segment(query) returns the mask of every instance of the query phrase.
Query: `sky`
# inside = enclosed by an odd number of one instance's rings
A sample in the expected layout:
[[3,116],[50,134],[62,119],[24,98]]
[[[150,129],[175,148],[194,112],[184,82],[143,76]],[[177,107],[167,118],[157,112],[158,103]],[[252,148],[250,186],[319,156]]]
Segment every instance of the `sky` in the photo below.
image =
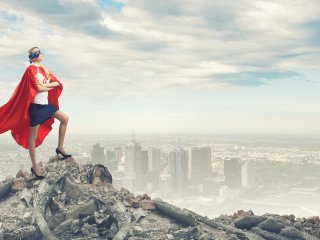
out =
[[[27,50],[37,45],[44,53],[44,64],[62,83],[64,88],[59,100],[60,110],[69,115],[68,134],[74,134],[231,134],[293,134],[320,135],[320,62],[320,2],[316,0],[284,0],[280,1],[242,0],[237,1],[183,0],[152,1],[146,0],[50,0],[34,1],[2,0],[0,6],[0,107],[8,101],[28,65]],[[59,121],[55,120],[54,131],[57,132]],[[11,135],[9,131],[2,135]]]

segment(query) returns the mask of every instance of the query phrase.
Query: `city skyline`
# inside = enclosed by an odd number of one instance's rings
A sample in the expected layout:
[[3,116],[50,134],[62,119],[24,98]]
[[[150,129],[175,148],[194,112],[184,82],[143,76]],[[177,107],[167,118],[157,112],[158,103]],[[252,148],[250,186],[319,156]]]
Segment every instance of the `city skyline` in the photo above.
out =
[[[213,3],[209,0],[197,1],[166,1],[166,4],[141,0],[132,2],[127,0],[45,1],[29,1],[5,0],[0,3],[0,73],[0,106],[8,101],[28,64],[27,50],[38,45],[45,53],[44,63],[63,83],[64,89],[59,100],[61,110],[70,116],[67,134],[158,134],[170,133],[175,134],[284,134],[320,135],[319,89],[319,37],[320,5],[318,1],[273,2],[269,1],[229,1]],[[57,135],[58,127],[56,122],[51,134]],[[11,135],[9,131],[0,136],[0,140]]]
[[[240,139],[228,140],[209,137],[193,137],[177,139],[172,137],[144,137],[134,136],[130,138],[118,136],[114,138],[90,137],[83,137],[70,141],[65,145],[72,154],[78,164],[92,164],[103,163],[113,176],[113,185],[119,189],[123,187],[130,189],[134,188],[133,193],[147,193],[151,196],[162,196],[175,205],[186,207],[191,210],[213,216],[217,214],[230,212],[250,206],[251,211],[263,213],[274,211],[278,213],[288,213],[303,216],[318,215],[319,209],[317,204],[313,204],[319,197],[319,164],[319,141],[310,139],[296,142],[291,138],[286,141],[279,139],[270,140],[265,138],[252,140]],[[0,180],[10,175],[15,176],[19,169],[24,171],[29,169],[30,161],[28,151],[6,141],[2,143],[0,162],[1,167]],[[52,147],[56,139],[49,137],[37,150],[37,159],[46,165],[48,161],[54,154]],[[205,169],[211,159],[211,177],[206,178]],[[250,185],[253,190],[249,197],[246,191]],[[276,200],[280,201],[280,205],[276,203],[271,206],[268,202]],[[262,196],[256,195],[258,190],[268,194]],[[285,201],[289,201],[293,204],[284,207]],[[179,193],[188,195],[181,198]],[[202,168],[200,176],[198,167]],[[235,200],[237,204],[229,205]],[[305,200],[300,199],[302,193]],[[237,161],[241,162],[241,169]],[[246,194],[239,195],[239,191]],[[280,193],[278,188],[283,189]]]

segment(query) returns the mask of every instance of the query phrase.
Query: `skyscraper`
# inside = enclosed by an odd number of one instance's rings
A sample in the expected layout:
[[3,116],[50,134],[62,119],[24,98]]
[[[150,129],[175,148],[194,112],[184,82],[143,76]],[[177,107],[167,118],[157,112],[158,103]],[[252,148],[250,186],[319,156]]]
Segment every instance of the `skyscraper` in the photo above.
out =
[[135,174],[136,174],[135,189],[138,191],[145,191],[147,186],[148,180],[147,182],[148,163],[149,159],[147,150],[143,150],[142,152],[141,150],[141,157],[136,161]]
[[111,150],[107,149],[106,152],[106,163],[107,167],[110,171],[114,171],[117,170],[119,161],[116,160],[116,150]]
[[123,156],[123,151],[121,147],[119,146],[118,145],[115,149],[116,155],[116,161],[119,162],[120,162]]
[[225,184],[231,188],[237,188],[241,186],[241,163],[240,159],[236,158],[232,158],[230,159],[225,159],[224,162],[224,168]]
[[256,182],[256,162],[252,161],[245,161],[241,168],[241,186],[244,187],[251,187],[255,186]]
[[170,151],[169,156],[169,166],[171,177],[171,183],[173,192],[181,193],[186,192],[188,185],[188,151],[181,148],[177,149],[179,150],[174,150]]
[[144,150],[143,152],[141,145],[136,141],[134,137],[133,137],[132,141],[126,146],[125,151],[125,168],[126,176],[124,182],[124,183],[129,190],[136,191],[134,190],[141,191],[145,191],[147,182],[146,177],[148,169],[148,151]]
[[133,139],[132,142],[128,144],[125,148],[125,174],[124,185],[131,191],[133,191],[136,178],[136,175],[138,163],[141,158],[141,145]]
[[105,162],[106,160],[104,152],[104,147],[100,147],[100,144],[98,143],[93,145],[93,150],[91,152],[92,163],[95,164],[104,164],[104,166],[106,162]]
[[197,184],[203,183],[206,178],[210,177],[211,173],[211,149],[208,145],[208,147],[204,147],[198,148],[200,147],[195,147],[191,148],[191,160],[190,158],[191,165],[190,163],[191,176],[192,184],[199,185]]
[[156,148],[151,148],[149,152],[149,168],[149,172],[160,172],[160,149]]
[[155,190],[159,189],[160,177],[160,170],[161,172],[160,165],[160,149],[156,148],[151,148],[149,151],[148,177],[147,176],[148,182],[152,183],[151,184],[151,190]]

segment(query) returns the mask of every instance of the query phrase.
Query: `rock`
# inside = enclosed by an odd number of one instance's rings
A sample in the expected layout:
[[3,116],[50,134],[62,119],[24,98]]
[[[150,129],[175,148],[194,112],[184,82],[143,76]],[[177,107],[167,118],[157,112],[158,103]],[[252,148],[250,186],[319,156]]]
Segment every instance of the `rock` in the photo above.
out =
[[284,236],[289,238],[298,239],[304,240],[305,238],[304,236],[300,231],[293,227],[285,227],[285,228],[281,230],[280,235]]
[[20,193],[19,191],[18,198],[21,200],[29,207],[32,207],[31,201],[32,197],[32,195],[30,191],[31,190],[29,190],[25,188],[26,189],[23,189]]
[[249,230],[256,234],[260,236],[264,239],[271,240],[290,240],[287,238],[282,236],[275,233],[266,231],[261,229],[258,227],[253,227]]
[[139,226],[134,226],[132,231],[133,233],[133,235],[137,235],[144,230]]
[[[255,216],[251,210],[247,211],[239,210],[233,215],[222,215],[213,219],[198,214],[188,209],[183,209],[165,202],[158,198],[152,200],[147,194],[135,195],[125,188],[117,189],[113,187],[111,183],[102,181],[108,180],[104,166],[88,164],[80,165],[72,158],[65,161],[58,161],[53,157],[42,167],[46,179],[40,181],[30,180],[21,170],[15,179],[0,183],[0,191],[5,192],[6,199],[0,200],[0,240],[9,238],[10,239],[75,239],[79,240],[92,239],[140,240],[145,239],[195,239],[202,240],[225,239],[234,240],[238,239],[245,240],[283,240],[304,239],[308,240],[319,239],[320,229],[318,216],[307,218],[295,219],[294,215],[281,216],[276,214],[266,214],[262,216]],[[8,194],[14,181],[19,182],[31,183],[30,187],[26,186],[17,187],[18,194]]]
[[97,224],[96,217],[94,215],[90,215],[85,217],[81,219],[80,220],[80,225],[84,225],[82,224],[87,223],[91,225],[92,224]]
[[246,212],[247,211],[242,210],[238,210],[237,212],[233,214],[233,219],[234,219],[245,216],[250,216],[254,215],[252,211],[250,210]]
[[25,214],[23,216],[24,219],[29,220],[31,217],[31,212],[25,212]]
[[129,195],[130,193],[131,192],[127,189],[123,187],[121,187],[120,192],[125,193],[123,194]]
[[93,198],[92,200],[85,204],[79,205],[75,207],[74,208],[67,211],[66,219],[73,218],[79,218],[80,215],[92,215],[94,213],[95,209],[95,204]]
[[173,235],[171,234],[166,234],[167,239],[172,240],[174,240],[175,239]]
[[135,209],[132,214],[133,216],[133,221],[138,222],[147,215],[146,211],[142,210],[144,209],[139,208],[137,209]]
[[239,240],[239,239],[236,234],[232,234],[228,235],[229,236],[225,239],[228,240]]
[[67,230],[72,224],[73,220],[74,219],[70,218],[68,219],[57,226],[54,231],[56,233],[54,234],[59,234]]
[[198,230],[197,227],[188,227],[187,229],[183,229],[176,231],[172,233],[175,238],[180,239],[184,239],[189,238],[194,239],[197,234],[198,234]]
[[8,192],[10,191],[14,180],[11,178],[0,182],[0,199],[7,195]]
[[66,178],[65,189],[66,197],[73,199],[78,198],[79,198],[82,193],[82,191],[79,186],[80,185],[74,184],[72,183],[69,178]]
[[234,223],[234,224],[237,228],[244,229],[249,229],[255,226],[261,222],[267,219],[264,217],[252,215],[253,216],[248,216],[240,217],[240,218],[235,220]]
[[24,179],[25,178],[20,178],[22,177],[18,178],[17,178],[13,180],[12,188],[11,186],[13,192],[15,192],[20,191],[26,187],[27,187],[27,183],[26,182]]
[[198,225],[198,222],[189,212],[182,210],[179,208],[175,206],[165,202],[158,198],[157,198],[153,200],[153,202],[156,208],[166,215],[171,217],[177,220],[190,226],[194,226]]
[[36,207],[32,209],[32,214],[36,220],[37,224],[38,225],[43,237],[46,239],[51,240],[55,239],[55,238],[52,234],[42,214],[40,209],[37,207]]
[[86,223],[81,227],[81,231],[82,235],[86,236],[90,236],[91,239],[95,239],[95,238],[99,239],[98,230],[94,225],[91,225]]
[[320,223],[320,219],[319,216],[313,216],[308,218],[307,217],[306,222],[313,224],[319,224]]
[[300,222],[296,222],[292,225],[299,230],[303,229],[302,228],[302,224]]
[[272,232],[276,233],[280,233],[281,229],[285,227],[285,225],[281,222],[274,219],[268,219],[258,224],[258,228],[259,227],[262,229]]
[[96,221],[97,227],[100,228],[105,228],[109,229],[111,225],[115,220],[115,219],[112,215],[108,215],[108,216],[100,220]]
[[152,200],[149,200],[143,199],[140,204],[141,208],[143,208],[145,210],[150,210],[155,209],[155,207]]
[[130,206],[134,208],[139,208],[140,204],[140,203],[137,199],[130,195],[126,195],[123,197],[124,198],[122,199],[128,203],[128,206]]
[[290,222],[294,222],[295,218],[295,215],[291,214],[289,215],[285,215],[281,216],[284,217],[282,218],[290,221]]
[[124,240],[128,234],[131,229],[133,228],[133,224],[131,223],[126,223],[117,233],[114,237],[113,240]]
[[40,227],[32,226],[28,226],[26,227],[19,228],[12,230],[4,230],[2,235],[4,240],[8,239],[13,240],[18,240],[22,239],[31,240],[42,240],[43,238],[43,237],[39,228]]

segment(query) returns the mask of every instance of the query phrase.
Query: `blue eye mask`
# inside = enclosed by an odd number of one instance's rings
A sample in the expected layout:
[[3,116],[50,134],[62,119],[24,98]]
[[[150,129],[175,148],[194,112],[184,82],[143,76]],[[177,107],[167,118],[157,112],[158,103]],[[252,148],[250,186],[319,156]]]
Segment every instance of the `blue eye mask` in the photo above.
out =
[[29,59],[37,58],[41,53],[40,48],[39,50],[29,55]]

